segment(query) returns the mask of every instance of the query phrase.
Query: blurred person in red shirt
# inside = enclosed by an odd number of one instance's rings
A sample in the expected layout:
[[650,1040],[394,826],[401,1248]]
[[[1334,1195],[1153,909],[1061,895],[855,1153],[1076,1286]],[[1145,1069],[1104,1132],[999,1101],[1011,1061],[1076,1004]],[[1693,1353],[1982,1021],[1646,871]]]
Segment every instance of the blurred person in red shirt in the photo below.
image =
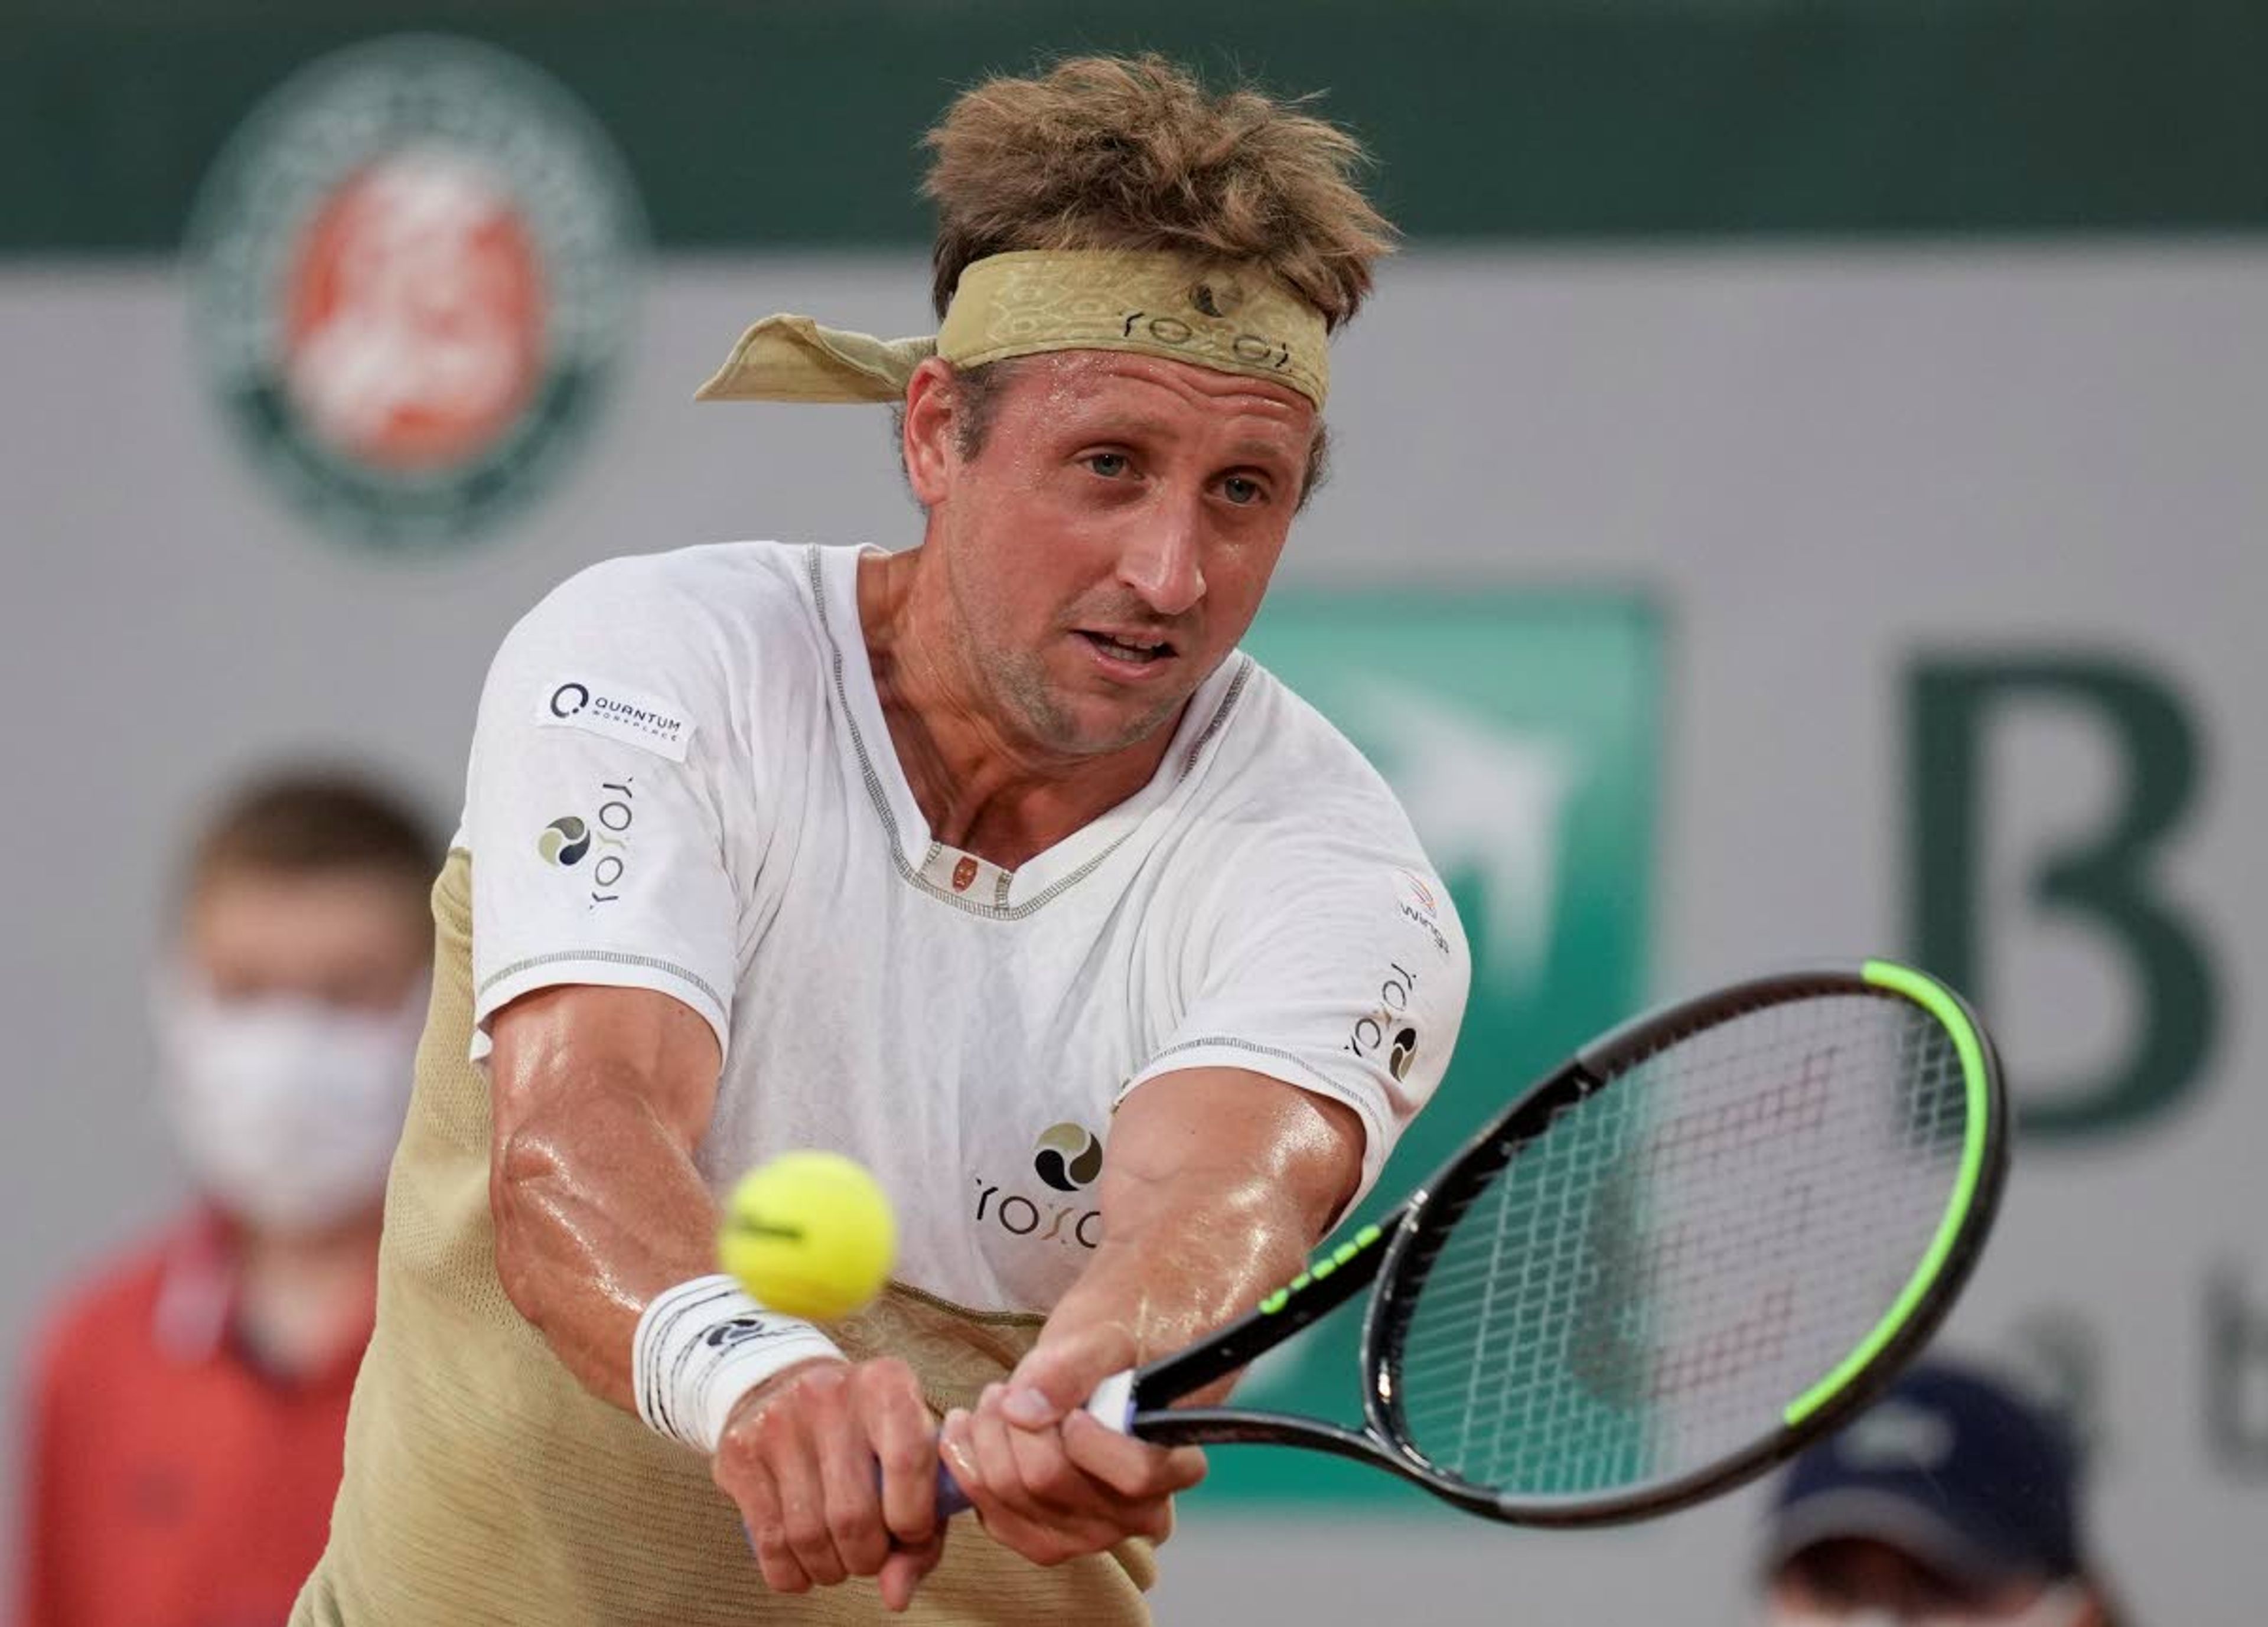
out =
[[282,1623],[324,1545],[338,1479],[350,1391],[372,1324],[383,1184],[408,1102],[431,954],[426,898],[440,851],[420,817],[391,794],[345,775],[298,771],[245,787],[221,809],[190,854],[168,959],[152,990],[161,1096],[199,1199],[162,1236],[106,1265],[65,1296],[49,1318],[29,1365],[18,1627],[253,1627]]

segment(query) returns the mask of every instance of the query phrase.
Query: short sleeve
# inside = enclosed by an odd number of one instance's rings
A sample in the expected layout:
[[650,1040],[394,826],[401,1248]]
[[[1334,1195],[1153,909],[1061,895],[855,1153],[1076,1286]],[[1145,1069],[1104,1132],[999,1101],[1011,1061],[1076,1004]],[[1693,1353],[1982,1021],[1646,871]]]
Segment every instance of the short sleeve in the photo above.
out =
[[1436,1089],[1446,1071],[1463,1015],[1469,982],[1468,946],[1446,889],[1410,848],[1349,837],[1286,844],[1223,871],[1226,879],[1197,901],[1185,924],[1180,950],[1189,997],[1174,1031],[1129,1082],[1120,1097],[1160,1075],[1199,1067],[1231,1067],[1260,1073],[1344,1103],[1360,1116],[1366,1132],[1360,1194],[1370,1190],[1400,1134]]
[[507,1003],[542,988],[571,983],[646,988],[672,996],[702,1014],[729,1052],[732,993],[737,982],[740,923],[728,852],[727,806],[742,820],[762,816],[719,794],[733,725],[725,666],[701,609],[654,582],[644,561],[624,559],[583,572],[556,591],[510,632],[492,665],[482,697],[468,778],[465,836],[472,855],[475,1061],[486,1056],[490,1019]]

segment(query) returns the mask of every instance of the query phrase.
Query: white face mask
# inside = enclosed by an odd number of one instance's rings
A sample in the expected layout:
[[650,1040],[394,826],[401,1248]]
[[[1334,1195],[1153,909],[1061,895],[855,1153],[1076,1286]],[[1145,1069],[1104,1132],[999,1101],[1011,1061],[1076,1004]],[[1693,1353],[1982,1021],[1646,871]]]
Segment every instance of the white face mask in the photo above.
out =
[[427,996],[422,986],[394,1012],[363,1013],[297,997],[224,1003],[190,979],[177,978],[162,984],[154,998],[163,1093],[185,1159],[198,1185],[223,1208],[252,1226],[281,1231],[318,1231],[371,1205],[379,1197],[405,1114]]
[[2080,1620],[2088,1600],[2084,1589],[2075,1582],[2051,1585],[2014,1614],[1984,1616],[1968,1612],[1944,1613],[1909,1616],[1884,1609],[1867,1608],[1841,1612],[1767,1607],[1764,1627],[2071,1627]]

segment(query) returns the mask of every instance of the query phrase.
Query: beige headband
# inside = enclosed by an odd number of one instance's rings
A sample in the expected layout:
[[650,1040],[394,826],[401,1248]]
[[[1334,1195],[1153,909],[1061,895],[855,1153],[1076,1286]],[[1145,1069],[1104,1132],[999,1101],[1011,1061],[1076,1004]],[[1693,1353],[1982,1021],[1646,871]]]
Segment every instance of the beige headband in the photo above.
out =
[[1285,385],[1322,406],[1329,380],[1322,315],[1263,275],[1200,268],[1176,254],[1133,251],[1016,252],[978,260],[963,271],[939,335],[890,340],[823,328],[806,316],[764,317],[747,330],[723,366],[696,394],[696,401],[901,401],[914,370],[931,354],[968,367],[1050,350],[1102,350],[1152,355]]

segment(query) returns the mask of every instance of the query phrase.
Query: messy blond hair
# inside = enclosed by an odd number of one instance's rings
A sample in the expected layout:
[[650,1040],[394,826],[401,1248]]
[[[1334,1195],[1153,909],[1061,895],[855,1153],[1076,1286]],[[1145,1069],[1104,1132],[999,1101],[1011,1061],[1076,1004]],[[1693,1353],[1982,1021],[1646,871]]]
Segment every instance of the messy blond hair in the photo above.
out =
[[1331,330],[1351,320],[1372,286],[1372,262],[1391,250],[1391,227],[1353,183],[1367,155],[1347,131],[1249,87],[1214,95],[1189,72],[1157,55],[1071,57],[1032,77],[994,77],[961,94],[924,140],[934,157],[924,189],[939,209],[932,298],[941,319],[967,265],[989,255],[1014,251],[1111,248],[1182,252],[1195,260],[1265,270],[1319,311]]

